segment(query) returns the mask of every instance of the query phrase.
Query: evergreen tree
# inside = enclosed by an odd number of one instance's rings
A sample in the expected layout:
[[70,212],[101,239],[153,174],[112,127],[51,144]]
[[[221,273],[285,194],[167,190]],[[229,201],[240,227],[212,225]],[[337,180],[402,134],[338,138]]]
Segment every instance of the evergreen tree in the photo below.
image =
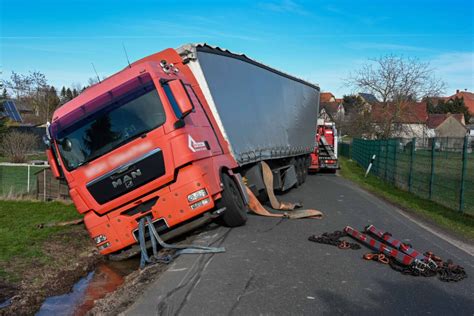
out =
[[78,96],[79,95],[78,91],[74,88],[72,92],[72,94],[74,98]]
[[69,101],[73,99],[74,97],[74,96],[70,88],[67,88],[66,93],[66,101]]
[[449,101],[439,100],[436,106],[433,104],[431,100],[428,100],[428,113],[435,113],[442,114],[451,113],[453,114],[458,113],[463,113],[466,124],[470,121],[471,115],[467,107],[465,106],[463,98],[456,97],[452,99],[447,100]]
[[61,102],[64,102],[62,103],[66,102],[67,97],[66,93],[66,89],[64,85],[61,90],[60,95]]

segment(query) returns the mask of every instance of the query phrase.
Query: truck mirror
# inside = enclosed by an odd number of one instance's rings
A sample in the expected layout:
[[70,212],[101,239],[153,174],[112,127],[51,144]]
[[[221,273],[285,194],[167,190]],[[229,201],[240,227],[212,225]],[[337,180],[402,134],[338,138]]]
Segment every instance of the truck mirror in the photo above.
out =
[[54,156],[51,148],[48,148],[46,151],[47,158],[53,175],[56,179],[58,179],[62,176],[60,174],[58,165],[56,160]]
[[179,117],[180,120],[190,113],[193,109],[193,105],[187,93],[181,80],[173,80],[166,83],[169,85],[178,107],[181,113],[181,117]]
[[60,141],[60,145],[63,150],[67,152],[70,152],[72,148],[72,144],[70,140],[68,138],[64,138],[64,139]]

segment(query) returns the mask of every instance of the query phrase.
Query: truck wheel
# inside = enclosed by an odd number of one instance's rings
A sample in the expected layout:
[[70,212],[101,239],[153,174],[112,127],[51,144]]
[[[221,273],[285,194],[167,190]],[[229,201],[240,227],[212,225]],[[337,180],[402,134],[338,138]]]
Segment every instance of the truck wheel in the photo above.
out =
[[309,166],[307,164],[307,157],[304,157],[301,159],[302,163],[302,170],[303,174],[302,178],[302,182],[305,183],[308,172],[308,168]]
[[303,168],[304,168],[303,164],[304,164],[302,159],[301,158],[297,158],[296,161],[296,167],[297,179],[298,185],[299,185],[303,184],[304,180],[303,179]]
[[220,218],[222,222],[225,226],[231,227],[235,227],[244,225],[247,220],[247,208],[244,202],[238,187],[236,183],[226,174],[222,175],[223,190],[221,193],[222,197],[216,204],[217,208],[227,207]]

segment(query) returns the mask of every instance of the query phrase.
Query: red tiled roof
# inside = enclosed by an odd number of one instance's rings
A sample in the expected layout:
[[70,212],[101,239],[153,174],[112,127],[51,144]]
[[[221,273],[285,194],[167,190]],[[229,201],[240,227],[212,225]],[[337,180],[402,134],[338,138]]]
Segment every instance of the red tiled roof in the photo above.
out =
[[462,98],[464,99],[464,103],[465,105],[468,109],[470,113],[474,114],[474,93],[465,91],[457,91],[457,93],[449,97],[449,99],[454,99],[455,97]]
[[320,102],[320,109],[322,109],[324,108],[329,115],[332,115],[337,113],[339,105],[339,103],[335,102]]
[[372,107],[371,115],[374,122],[387,122],[392,119],[394,120],[393,123],[403,123],[407,124],[426,123],[428,117],[427,106],[426,102],[414,102],[400,106],[400,113],[396,116],[397,107],[392,104],[382,105],[381,103],[375,104]]
[[335,100],[335,96],[330,92],[321,92],[320,95],[320,102],[329,102],[333,101],[332,99],[334,98]]
[[461,113],[449,114],[451,113],[447,113],[443,114],[429,114],[428,118],[427,123],[428,128],[434,129],[444,122],[447,118],[451,116],[457,120],[462,124],[464,125],[464,115]]

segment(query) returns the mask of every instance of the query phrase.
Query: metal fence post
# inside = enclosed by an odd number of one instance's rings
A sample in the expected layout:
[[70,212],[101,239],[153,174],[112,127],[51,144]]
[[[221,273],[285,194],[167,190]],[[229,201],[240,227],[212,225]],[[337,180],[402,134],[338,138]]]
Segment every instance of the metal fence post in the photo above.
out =
[[396,185],[396,181],[397,167],[397,153],[399,145],[399,141],[396,137],[394,140],[394,146],[393,163],[392,180],[393,184]]
[[388,146],[389,142],[387,138],[385,141],[385,155],[384,159],[385,159],[384,174],[384,178],[387,182],[387,176],[388,160]]
[[461,181],[460,190],[459,207],[459,211],[463,212],[464,206],[464,199],[465,183],[465,179],[467,160],[467,154],[468,136],[465,136],[464,139],[463,147],[462,162],[462,166]]
[[411,147],[410,160],[409,173],[408,184],[409,192],[412,192],[413,176],[413,167],[415,152],[415,148],[416,138],[412,138]]
[[30,193],[30,166],[28,163],[27,170],[27,193]]
[[435,151],[436,137],[434,137],[433,139],[432,137],[431,152],[431,170],[430,174],[429,191],[429,198],[431,201],[432,197],[434,181],[435,160]]

